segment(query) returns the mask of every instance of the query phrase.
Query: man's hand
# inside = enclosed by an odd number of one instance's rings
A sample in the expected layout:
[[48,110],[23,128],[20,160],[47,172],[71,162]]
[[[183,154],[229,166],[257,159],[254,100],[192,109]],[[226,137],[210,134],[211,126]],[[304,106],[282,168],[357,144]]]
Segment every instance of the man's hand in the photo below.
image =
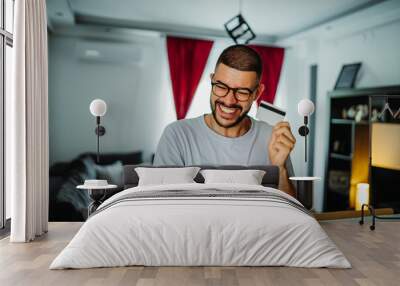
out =
[[291,132],[289,123],[281,121],[275,125],[273,130],[271,139],[268,146],[269,157],[271,164],[279,166],[279,184],[278,189],[285,192],[294,197],[295,197],[295,190],[293,186],[288,177],[288,173],[285,166],[285,163],[291,151],[294,147],[296,140]]
[[281,121],[274,126],[271,139],[268,146],[269,157],[271,164],[279,166],[280,168],[285,167],[285,163],[290,153],[295,146],[296,140],[291,132],[289,122]]

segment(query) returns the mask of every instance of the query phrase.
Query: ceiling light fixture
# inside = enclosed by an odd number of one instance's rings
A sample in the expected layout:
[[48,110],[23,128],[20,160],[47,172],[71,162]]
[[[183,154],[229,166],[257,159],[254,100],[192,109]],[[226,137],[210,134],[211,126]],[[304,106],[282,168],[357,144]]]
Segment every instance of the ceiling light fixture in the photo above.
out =
[[236,44],[247,44],[252,40],[256,38],[256,36],[252,29],[250,27],[247,22],[242,15],[242,0],[239,0],[239,14],[236,16],[232,18],[227,22],[224,25],[225,28],[228,34],[231,38]]

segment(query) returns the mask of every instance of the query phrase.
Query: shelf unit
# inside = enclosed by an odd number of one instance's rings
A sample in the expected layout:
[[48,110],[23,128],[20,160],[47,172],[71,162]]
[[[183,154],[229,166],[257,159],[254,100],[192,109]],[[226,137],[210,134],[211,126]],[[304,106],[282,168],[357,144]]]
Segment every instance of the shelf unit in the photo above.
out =
[[[385,87],[360,89],[336,90],[328,93],[330,100],[329,145],[327,157],[326,170],[324,209],[326,211],[337,211],[353,209],[355,200],[356,184],[360,182],[368,182],[370,185],[370,195],[371,201],[374,206],[383,206],[388,207],[391,203],[384,200],[385,196],[396,201],[397,199],[400,207],[400,171],[392,170],[385,171],[380,168],[371,167],[371,148],[370,144],[371,140],[372,124],[376,122],[380,122],[388,124],[400,124],[400,116],[397,118],[385,115],[377,119],[372,120],[371,114],[373,110],[382,111],[386,103],[390,103],[396,111],[400,106],[400,86]],[[357,121],[353,118],[343,118],[344,114],[349,115],[343,110],[347,110],[351,107],[356,107],[359,105],[363,105],[367,107],[368,115]],[[380,177],[388,177],[384,174],[390,174],[391,182],[387,185],[394,186],[398,184],[399,188],[397,196],[389,195],[385,195],[386,188]],[[398,179],[391,179],[395,173]],[[400,157],[400,146],[398,155]]]
[[332,119],[331,120],[331,124],[348,124],[363,125],[367,125],[369,124],[368,121],[365,120],[357,122],[355,120],[345,119],[340,119],[334,118]]
[[352,154],[346,155],[334,153],[330,153],[330,157],[335,159],[348,160],[352,160]]

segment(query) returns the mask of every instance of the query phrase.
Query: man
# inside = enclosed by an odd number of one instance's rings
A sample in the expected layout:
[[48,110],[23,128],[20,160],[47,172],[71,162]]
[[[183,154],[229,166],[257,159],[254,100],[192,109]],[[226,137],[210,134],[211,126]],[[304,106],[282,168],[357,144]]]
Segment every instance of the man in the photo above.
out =
[[262,62],[258,54],[252,49],[244,45],[235,45],[227,48],[223,51],[218,60],[214,72],[211,76],[211,92],[210,101],[212,113],[191,119],[179,120],[167,126],[160,140],[154,159],[154,165],[265,165],[272,164],[278,166],[280,174],[279,189],[293,196],[295,191],[288,177],[293,176],[293,170],[289,155],[295,144],[295,139],[287,122],[280,122],[274,127],[264,122],[254,120],[247,115],[253,103],[263,92],[265,87],[260,81],[262,70]]

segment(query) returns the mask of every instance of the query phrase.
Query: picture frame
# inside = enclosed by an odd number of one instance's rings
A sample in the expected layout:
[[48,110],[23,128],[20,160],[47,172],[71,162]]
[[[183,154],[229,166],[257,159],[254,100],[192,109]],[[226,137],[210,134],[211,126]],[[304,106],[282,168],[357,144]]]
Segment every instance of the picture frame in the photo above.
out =
[[350,89],[354,87],[354,84],[359,70],[361,66],[360,62],[356,63],[348,64],[343,65],[343,66],[340,72],[334,88],[335,90],[340,89]]

